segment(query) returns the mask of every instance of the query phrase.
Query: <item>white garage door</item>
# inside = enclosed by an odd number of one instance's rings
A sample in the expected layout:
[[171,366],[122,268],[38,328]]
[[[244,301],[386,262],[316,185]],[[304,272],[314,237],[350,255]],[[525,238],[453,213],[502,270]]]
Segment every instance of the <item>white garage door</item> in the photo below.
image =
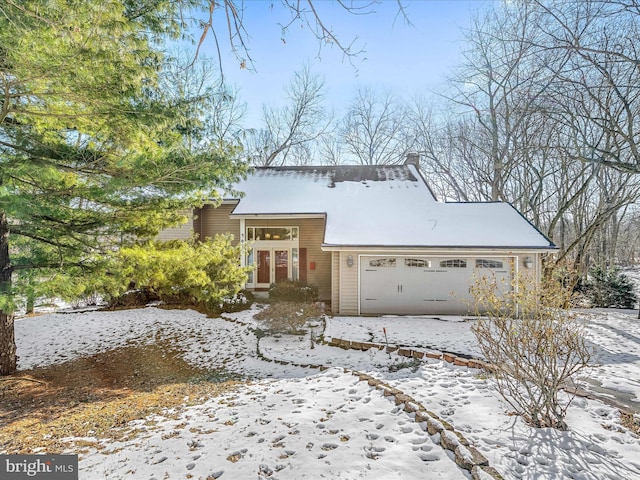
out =
[[489,274],[494,275],[503,289],[511,285],[511,269],[510,258],[427,257],[415,256],[360,256],[360,313],[365,314],[458,314],[473,311],[473,299],[469,288],[474,284],[476,276]]

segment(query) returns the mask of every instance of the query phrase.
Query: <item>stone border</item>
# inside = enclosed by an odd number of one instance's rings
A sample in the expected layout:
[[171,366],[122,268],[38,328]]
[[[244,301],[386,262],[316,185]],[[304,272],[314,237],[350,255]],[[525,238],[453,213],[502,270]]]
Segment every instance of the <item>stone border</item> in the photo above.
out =
[[[422,428],[431,435],[440,434],[439,443],[443,449],[453,452],[456,464],[461,468],[470,472],[472,480],[504,480],[501,474],[494,468],[490,466],[487,459],[447,422],[441,419],[434,413],[429,411],[421,404],[401,391],[385,384],[381,381],[363,373],[343,368],[343,371],[359,377],[359,381],[367,381],[369,385],[384,391],[382,395],[392,397],[397,405],[404,404],[404,411],[415,419],[417,423],[423,424]],[[331,337],[328,341],[322,334],[317,342],[327,346],[364,351],[371,349],[385,350],[389,353],[397,352],[399,356],[421,360],[428,358],[440,360],[459,366],[480,369],[490,372],[495,372],[495,366],[480,359],[463,357],[452,352],[443,352],[435,350],[422,351],[398,346],[391,346],[368,342],[360,342]],[[340,367],[311,364],[304,364],[272,359],[261,353],[260,346],[260,338],[258,338],[256,348],[258,357],[264,361],[307,368],[317,369],[321,371]],[[627,408],[598,395],[578,389],[565,386],[564,389],[575,396],[602,401],[622,412],[630,412]],[[249,326],[247,323],[220,315],[220,319],[245,326]],[[326,327],[326,321],[323,317],[323,327]]]
[[[432,412],[427,410],[421,403],[403,392],[386,384],[380,380],[366,374],[353,370],[343,368],[343,373],[350,373],[361,381],[366,381],[368,385],[382,391],[384,397],[389,397],[398,406],[403,404],[403,410],[430,435],[440,435],[433,443],[437,443],[445,450],[453,452],[455,462],[459,468],[469,471],[473,480],[504,480],[503,476],[494,468],[490,466],[487,458],[471,444],[461,433],[454,430],[453,426]],[[320,343],[328,346],[365,351],[374,348],[381,350],[386,349],[388,353],[396,352],[400,356],[421,360],[425,358],[440,359],[456,365],[483,369],[491,371],[491,365],[480,360],[463,358],[448,352],[426,352],[365,342],[355,342],[347,340],[333,338],[329,341],[323,338]],[[340,367],[312,364],[302,364],[269,358],[263,354],[260,348],[260,341],[262,337],[257,337],[256,350],[257,356],[262,360],[283,365],[290,365],[322,371]],[[249,327],[247,323],[220,315],[221,319],[244,326]]]
[[[323,339],[323,344],[344,349],[360,350],[365,351],[371,348],[375,348],[379,350],[385,350],[390,353],[395,351],[400,356],[409,358],[422,359],[425,357],[444,361],[457,366],[464,366],[470,368],[482,369],[490,373],[495,372],[495,368],[492,364],[476,358],[469,358],[463,357],[451,352],[442,352],[435,350],[429,351],[415,350],[398,346],[387,346],[375,343],[350,341],[338,338],[332,338],[328,341]],[[619,402],[604,395],[600,395],[571,385],[565,385],[562,389],[571,395],[592,400],[600,401],[612,407],[617,409],[622,413],[632,415],[636,414],[636,412]]]
[[[431,435],[439,434],[439,440],[434,441],[444,449],[453,452],[456,464],[461,468],[470,472],[472,480],[480,480],[490,478],[497,480],[504,480],[501,474],[489,465],[488,459],[469,442],[461,433],[457,431],[447,422],[428,410],[418,401],[398,390],[373,377],[351,370],[352,375],[358,376],[360,381],[367,381],[370,386],[382,391],[385,397],[392,397],[396,405],[403,405],[403,409],[407,414],[412,415],[415,422]],[[345,368],[345,373],[349,372]]]
[[398,346],[385,346],[380,344],[368,342],[358,342],[333,337],[328,341],[323,339],[323,344],[339,348],[366,351],[372,348],[380,350],[385,350],[389,353],[395,352],[400,356],[417,359],[423,359],[424,357],[441,360],[459,366],[471,368],[483,369],[490,372],[494,370],[491,364],[479,359],[473,358],[467,358],[451,352],[429,351],[415,350]]

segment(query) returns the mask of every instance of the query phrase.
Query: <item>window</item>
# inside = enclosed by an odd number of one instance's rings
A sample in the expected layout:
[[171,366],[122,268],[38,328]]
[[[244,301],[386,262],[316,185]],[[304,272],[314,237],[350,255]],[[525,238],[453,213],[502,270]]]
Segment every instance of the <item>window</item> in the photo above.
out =
[[417,258],[405,258],[405,266],[408,267],[429,268],[431,267],[431,263],[429,260]]
[[396,267],[396,258],[383,258],[381,259],[370,260],[369,262],[369,266],[372,267]]
[[[254,264],[254,252],[251,248],[247,254],[246,261],[246,265],[249,266],[253,266]],[[252,284],[253,284],[254,280],[254,271],[252,268],[252,270],[248,272],[248,276],[247,283]]]
[[247,227],[247,241],[256,241],[258,240],[263,241],[274,241],[297,240],[298,236],[298,227]]
[[297,248],[292,248],[291,250],[292,264],[291,262],[292,274],[292,280],[296,280],[295,281],[299,280],[299,249]]
[[443,268],[466,268],[467,264],[466,260],[460,259],[452,259],[450,260],[445,260],[440,262],[440,267]]
[[481,268],[502,269],[503,267],[503,262],[495,260],[485,259],[476,259],[476,268]]

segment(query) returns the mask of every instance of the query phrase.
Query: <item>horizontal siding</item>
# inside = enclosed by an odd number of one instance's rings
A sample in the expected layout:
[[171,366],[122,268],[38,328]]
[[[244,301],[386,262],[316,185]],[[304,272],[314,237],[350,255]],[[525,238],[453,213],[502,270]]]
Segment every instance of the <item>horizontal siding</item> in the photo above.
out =
[[201,210],[199,219],[200,227],[200,238],[204,239],[208,237],[214,237],[216,234],[231,233],[234,238],[233,244],[236,245],[240,239],[240,220],[228,218],[235,206],[232,204],[228,205],[224,204],[215,208],[209,205],[205,205]]
[[174,240],[183,240],[190,239],[192,236],[194,228],[193,223],[193,218],[190,214],[185,224],[161,230],[157,236],[157,240],[163,241]]
[[[358,260],[358,252],[352,252],[344,251],[340,253],[341,278],[340,281],[340,289],[341,291],[339,303],[339,311],[341,315],[358,315],[359,311],[358,306],[359,301],[358,294],[358,273],[359,269]],[[350,268],[347,264],[347,257],[352,254],[354,262]]]
[[332,252],[332,269],[331,292],[331,311],[335,314],[339,314],[340,304],[340,252]]

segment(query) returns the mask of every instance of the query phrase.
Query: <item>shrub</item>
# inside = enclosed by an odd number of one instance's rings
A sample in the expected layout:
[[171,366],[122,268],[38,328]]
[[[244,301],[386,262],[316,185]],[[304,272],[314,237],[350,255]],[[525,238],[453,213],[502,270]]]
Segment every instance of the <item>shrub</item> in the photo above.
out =
[[302,303],[318,301],[318,287],[299,281],[288,280],[276,283],[270,285],[269,294],[269,298],[274,301],[295,302]]
[[239,267],[240,247],[231,245],[231,236],[219,235],[201,242],[194,240],[187,241],[151,242],[124,248],[117,253],[115,261],[109,268],[113,279],[107,289],[108,296],[116,299],[126,290],[134,289],[148,292],[168,303],[176,303],[190,305],[198,305],[217,310],[220,304],[231,303],[246,281],[250,267]]
[[481,278],[471,290],[478,306],[486,316],[478,321],[472,328],[485,359],[492,364],[498,393],[530,425],[537,428],[550,427],[565,430],[567,426],[564,420],[571,398],[564,400],[559,399],[559,390],[572,382],[578,373],[588,366],[592,352],[587,346],[582,325],[571,310],[567,310],[571,294],[570,289],[551,279],[541,288],[533,288],[521,278],[516,279],[511,289],[498,291],[494,282],[486,278]]
[[630,309],[634,308],[637,301],[633,283],[623,274],[618,270],[614,268],[609,269],[598,266],[590,268],[588,280],[579,286],[578,290],[586,296],[591,306],[595,307],[614,308],[623,308]]
[[254,301],[254,297],[251,291],[246,290],[242,290],[235,295],[227,297],[224,297],[219,305],[220,311],[224,313],[238,312],[250,308]]
[[109,303],[109,308],[128,308],[144,306],[151,302],[159,300],[158,296],[148,288],[141,288],[143,289],[131,290],[126,292],[112,299]]
[[284,302],[279,302],[269,305],[265,309],[254,315],[255,319],[263,322],[269,333],[277,333],[300,334],[304,333],[304,328],[307,323],[318,320],[323,317],[323,311],[316,303]]

